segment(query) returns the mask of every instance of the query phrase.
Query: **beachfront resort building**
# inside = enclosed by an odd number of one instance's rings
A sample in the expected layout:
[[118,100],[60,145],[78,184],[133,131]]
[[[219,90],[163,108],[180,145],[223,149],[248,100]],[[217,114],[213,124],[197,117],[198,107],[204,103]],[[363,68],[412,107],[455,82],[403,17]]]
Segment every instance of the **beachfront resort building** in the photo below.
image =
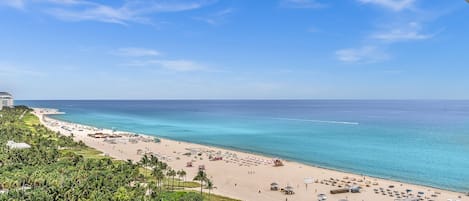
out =
[[0,92],[0,110],[4,108],[2,107],[13,107],[14,99],[13,101],[13,96],[10,94],[6,92]]

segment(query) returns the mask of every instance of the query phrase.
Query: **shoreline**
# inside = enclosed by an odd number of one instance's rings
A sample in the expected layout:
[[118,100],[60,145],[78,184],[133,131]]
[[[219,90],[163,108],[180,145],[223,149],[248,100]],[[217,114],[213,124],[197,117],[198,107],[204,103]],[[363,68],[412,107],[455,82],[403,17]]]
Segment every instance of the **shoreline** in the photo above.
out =
[[[357,175],[364,175],[373,178],[388,180],[401,183],[405,183],[415,185],[436,189],[444,191],[448,191],[456,193],[460,193],[464,194],[465,192],[452,189],[443,188],[435,186],[428,185],[421,183],[404,180],[395,179],[391,177],[386,177],[364,173],[350,171],[343,169],[337,168],[327,167],[320,165],[287,157],[282,157],[267,153],[250,150],[242,149],[236,147],[219,145],[210,143],[196,142],[173,138],[165,136],[161,136],[156,134],[140,133],[136,133],[132,131],[126,130],[117,130],[120,132],[134,133],[139,135],[153,138],[156,137],[160,139],[169,140],[179,142],[185,142],[185,143],[201,145],[221,149],[225,149],[230,150],[236,152],[243,152],[241,153],[256,155],[264,157],[277,158],[281,158],[283,161],[288,162],[297,163],[308,166],[321,169]],[[83,124],[61,119],[59,119],[45,115],[49,118],[59,121],[75,124],[98,128],[92,125]],[[59,115],[66,114],[63,112],[58,112],[60,113],[50,115]],[[100,129],[110,129],[108,128],[99,128]]]
[[[285,198],[289,200],[302,200],[306,198],[316,197],[316,194],[323,193],[333,199],[364,200],[395,200],[393,193],[389,193],[389,187],[385,193],[376,192],[376,188],[380,188],[393,186],[391,191],[395,191],[400,187],[405,187],[408,189],[416,189],[412,196],[406,195],[406,197],[417,197],[417,192],[424,192],[421,197],[428,196],[428,200],[445,200],[449,199],[460,200],[468,200],[464,193],[420,184],[412,184],[407,181],[400,181],[389,178],[382,178],[375,176],[370,176],[358,173],[349,172],[345,170],[324,167],[302,161],[298,162],[294,160],[283,160],[285,166],[279,167],[272,167],[271,163],[260,167],[252,167],[247,164],[248,168],[241,168],[248,170],[248,175],[256,175],[257,169],[260,169],[274,173],[278,170],[287,170],[285,175],[273,175],[276,176],[294,176],[298,178],[306,178],[308,177],[295,175],[295,169],[307,169],[313,177],[316,182],[309,184],[317,188],[312,192],[307,192],[308,195],[300,191],[300,183],[295,187],[296,194],[286,196],[279,192],[269,192],[264,187],[269,187],[270,183],[266,178],[262,178],[263,182],[259,184],[260,181],[245,181],[250,179],[243,175],[237,175],[237,170],[234,175],[239,176],[241,183],[248,182],[250,186],[264,186],[262,195],[269,194],[269,197],[262,197],[260,188],[258,194],[257,191],[247,193],[245,188],[243,193],[229,192],[234,190],[232,186],[217,184],[217,180],[227,183],[221,178],[214,178],[216,183],[217,189],[213,189],[215,193],[243,200],[279,200]],[[208,143],[197,143],[174,139],[169,137],[147,134],[137,134],[144,138],[157,138],[161,139],[160,146],[163,142],[167,143],[163,149],[177,145],[184,145],[185,149],[189,147],[198,147],[203,149],[227,152],[232,152],[236,155],[243,155],[249,157],[260,158],[265,161],[273,157],[271,154],[245,150],[232,147],[221,146]],[[46,127],[55,131],[67,131],[59,126],[65,124],[76,128],[81,127],[90,128],[87,132],[91,131],[114,132],[109,129],[103,129],[91,126],[54,118],[48,115],[64,114],[55,109],[33,108],[35,114]],[[87,136],[83,136],[82,134],[75,138],[84,141],[87,145],[96,149],[116,159],[125,160],[124,154],[122,150],[126,149],[126,144],[106,144],[105,142],[97,140]],[[354,182],[346,181],[361,186],[367,182],[370,184],[363,187],[362,193],[355,194],[347,193],[345,194],[331,195],[328,190],[338,189],[340,185],[333,185],[343,180],[346,178],[354,178]],[[106,152],[112,152],[109,148],[114,149],[115,145],[123,149],[119,149],[121,157],[114,153],[110,154]],[[324,178],[334,178],[338,182],[332,181],[321,180],[319,175],[323,175]],[[224,168],[218,168],[218,172],[222,172],[221,177],[227,176],[230,174],[224,174]],[[169,164],[176,169],[183,168],[179,162],[175,165]],[[126,133],[135,134],[133,131],[116,131],[116,133]],[[195,161],[198,163],[212,162],[201,159]],[[56,126],[48,125],[47,122],[52,122],[59,124]],[[151,152],[154,147],[150,144],[157,145],[157,143],[145,144],[152,147]],[[269,178],[269,179],[277,181],[281,179]],[[427,192],[434,192],[431,197]],[[211,175],[211,167],[207,173]],[[362,176],[364,181],[358,182]],[[287,185],[292,186],[288,180]],[[233,168],[230,163],[228,168]],[[162,151],[161,148],[154,150]],[[126,153],[127,157],[132,154]],[[373,185],[375,181],[378,185]],[[240,169],[235,166],[234,169]],[[236,189],[237,183],[234,183]],[[304,185],[303,181],[299,182]],[[174,155],[177,151],[173,151]],[[248,169],[256,169],[252,171]],[[386,183],[383,187],[382,183]],[[250,191],[254,189],[246,189]],[[147,151],[150,151],[147,146]],[[233,182],[227,182],[232,184]]]

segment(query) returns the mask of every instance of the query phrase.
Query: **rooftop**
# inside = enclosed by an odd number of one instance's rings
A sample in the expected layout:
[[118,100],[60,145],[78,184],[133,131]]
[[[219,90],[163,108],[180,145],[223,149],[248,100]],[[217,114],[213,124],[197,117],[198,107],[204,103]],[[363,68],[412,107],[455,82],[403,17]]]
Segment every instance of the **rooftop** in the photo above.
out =
[[0,96],[12,96],[10,93],[6,92],[0,92]]

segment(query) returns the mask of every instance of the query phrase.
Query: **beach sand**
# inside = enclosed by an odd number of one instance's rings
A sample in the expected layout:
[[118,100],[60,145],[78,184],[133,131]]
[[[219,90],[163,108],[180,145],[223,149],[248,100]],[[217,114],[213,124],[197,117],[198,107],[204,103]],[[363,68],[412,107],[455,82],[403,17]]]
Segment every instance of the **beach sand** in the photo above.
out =
[[[160,138],[161,142],[157,143],[152,141],[154,137],[141,135],[137,137],[124,137],[113,140],[97,139],[87,135],[99,132],[110,134],[121,134],[125,136],[128,132],[115,131],[56,120],[45,115],[56,114],[58,110],[34,108],[34,114],[38,116],[41,122],[50,129],[66,135],[73,133],[75,141],[81,140],[87,145],[96,149],[115,159],[139,161],[143,154],[151,152],[176,170],[184,169],[187,173],[187,180],[192,180],[198,170],[199,165],[205,166],[206,172],[214,184],[213,193],[247,201],[299,201],[318,200],[318,194],[325,194],[328,200],[337,201],[341,199],[346,199],[350,201],[393,201],[400,198],[420,196],[424,200],[446,201],[451,200],[469,201],[469,197],[461,193],[377,178],[326,169],[289,161],[282,160],[284,166],[274,167],[272,158],[254,154],[214,147]],[[347,185],[352,186],[362,186],[361,193],[330,194],[330,190],[343,188]],[[272,181],[278,183],[280,189],[290,185],[295,193],[291,195],[286,195],[279,191],[270,191]],[[213,161],[208,159],[211,157],[221,156],[222,160]],[[311,178],[312,182],[306,186],[304,178]],[[187,162],[192,162],[193,167],[186,167]],[[405,191],[411,189],[410,194]]]

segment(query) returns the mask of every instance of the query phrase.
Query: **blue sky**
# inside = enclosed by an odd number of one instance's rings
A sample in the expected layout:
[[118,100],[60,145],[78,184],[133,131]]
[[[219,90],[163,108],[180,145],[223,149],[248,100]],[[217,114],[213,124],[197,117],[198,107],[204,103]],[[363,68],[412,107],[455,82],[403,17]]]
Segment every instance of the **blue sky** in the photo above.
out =
[[281,0],[263,1],[241,0],[150,0],[146,1],[130,0],[119,1],[57,0],[1,0],[0,5],[0,91],[9,91],[19,99],[244,99],[273,99],[296,98],[319,99],[469,99],[469,4],[463,0],[343,0],[337,1],[315,0]]

